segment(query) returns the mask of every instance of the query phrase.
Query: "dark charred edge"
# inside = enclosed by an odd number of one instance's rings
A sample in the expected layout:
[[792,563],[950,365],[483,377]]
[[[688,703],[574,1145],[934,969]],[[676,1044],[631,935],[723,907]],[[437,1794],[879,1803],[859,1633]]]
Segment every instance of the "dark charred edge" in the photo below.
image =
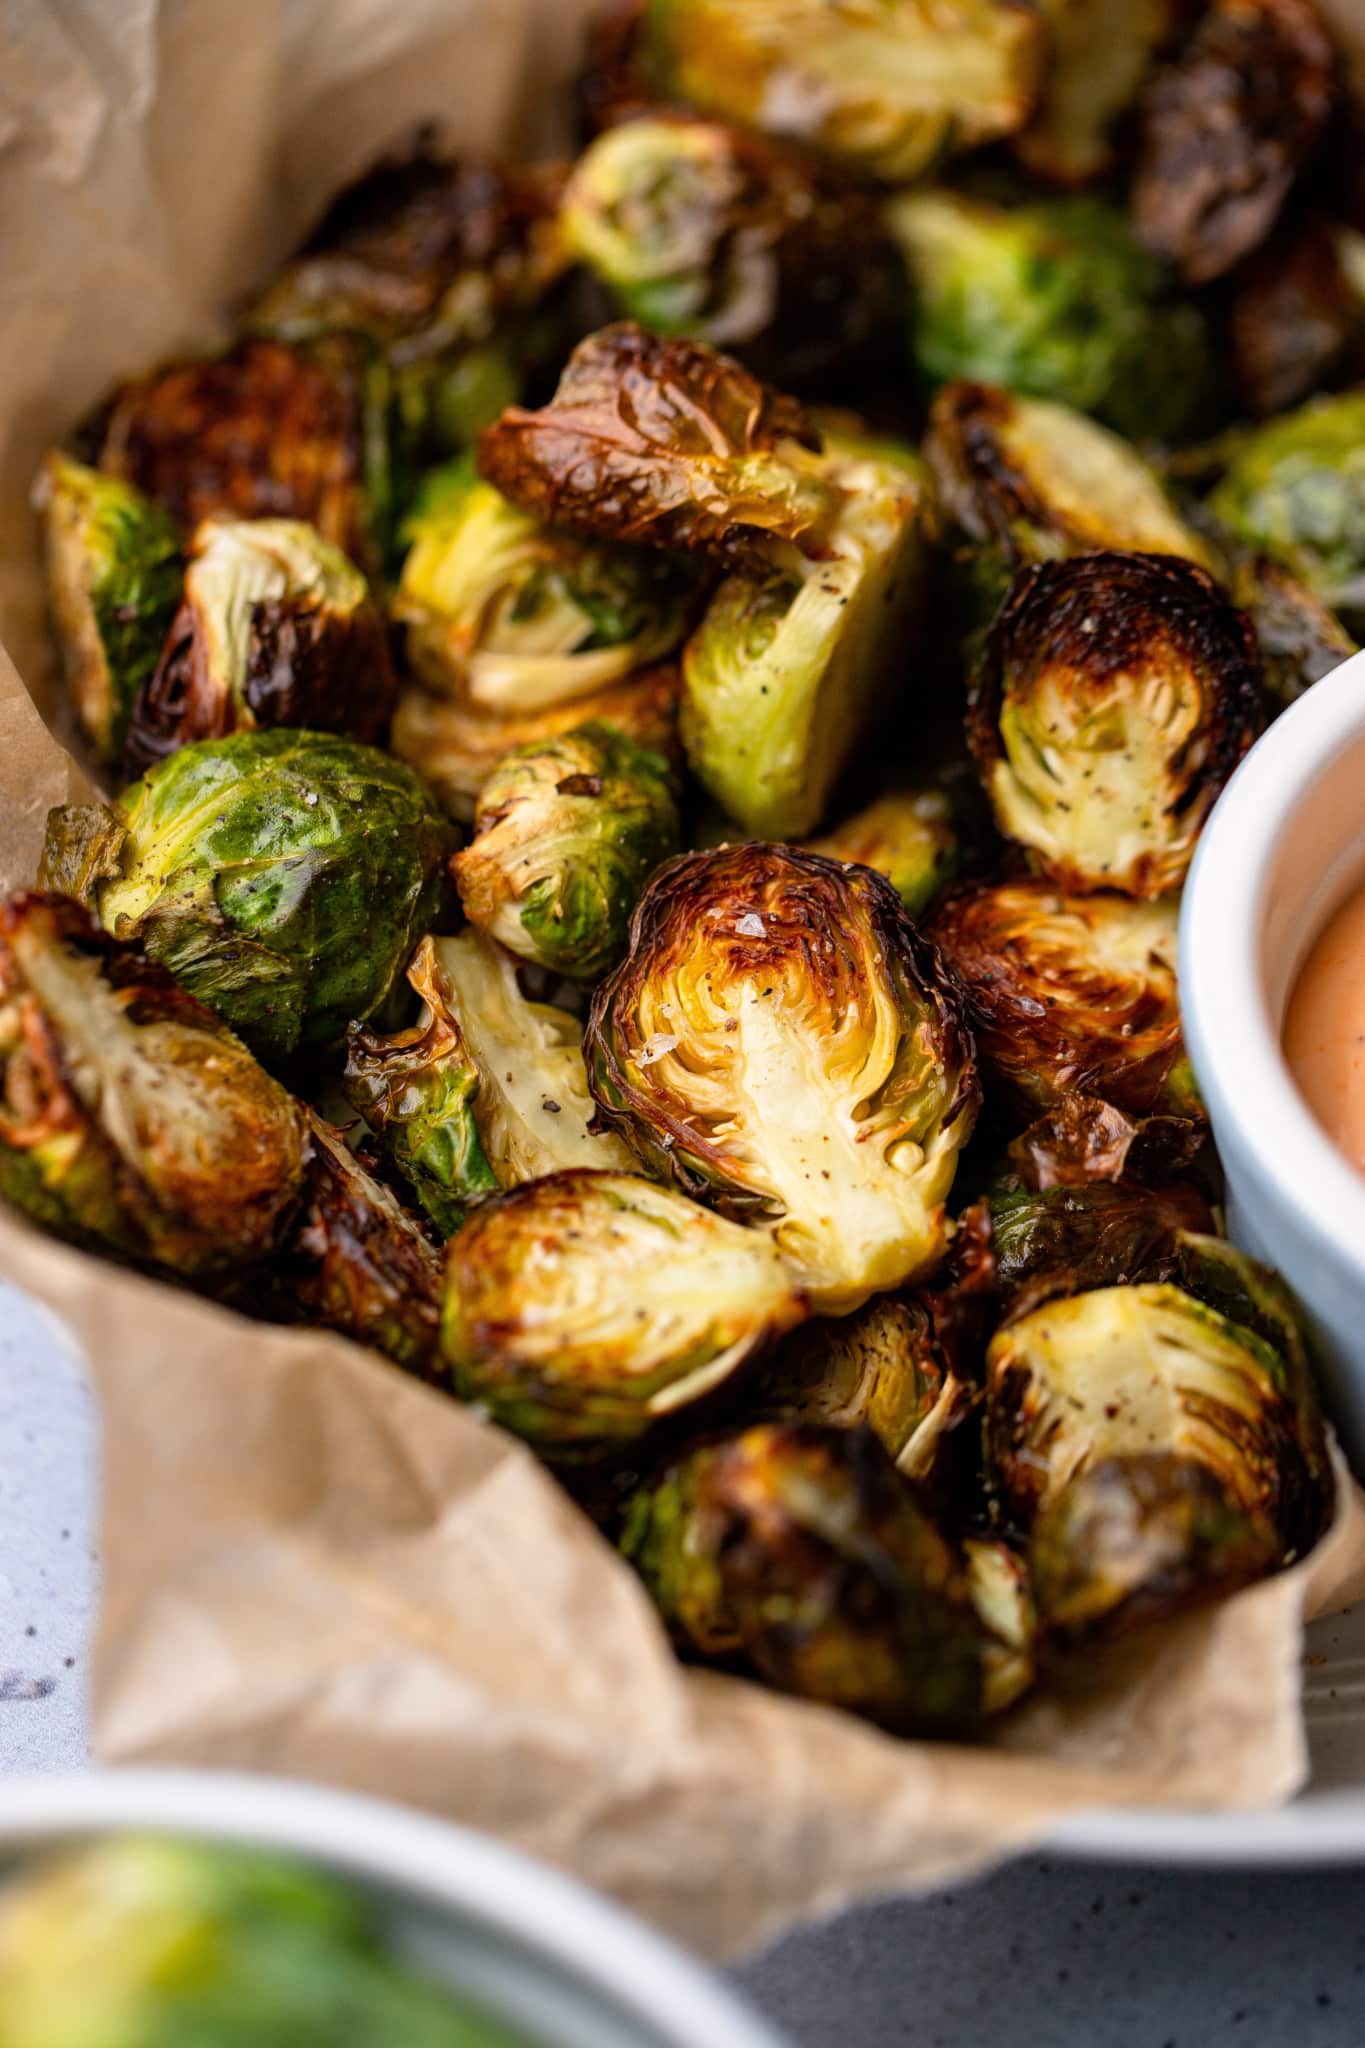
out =
[[312,599],[288,599],[277,602],[258,602],[252,612],[250,649],[243,685],[243,700],[256,725],[296,727],[343,733],[366,744],[378,744],[387,732],[397,694],[397,679],[391,664],[384,623],[368,601],[346,618]]
[[1014,409],[1014,396],[1002,387],[958,380],[943,387],[931,406],[924,449],[946,510],[966,538],[977,545],[994,544],[1012,569],[1021,559],[1013,530],[1022,521],[1051,529],[1055,521],[1024,472],[1008,461],[1001,437]]
[[994,1221],[994,1243],[1002,1329],[1019,1321],[1047,1302],[1115,1285],[1179,1281],[1181,1232],[1211,1228],[1213,1218],[1205,1195],[1186,1181],[1155,1190],[1131,1182],[1106,1182],[1054,1187],[1030,1194]]
[[1184,1115],[1131,1116],[1102,1097],[1069,1092],[1009,1143],[1009,1160],[1027,1189],[1034,1192],[1130,1179],[1151,1188],[1178,1179],[1196,1167],[1209,1146],[1208,1126],[1202,1110]]
[[180,603],[156,667],[139,688],[130,716],[123,757],[123,774],[131,782],[181,746],[200,739],[223,736],[238,724],[228,692],[210,674],[194,605],[187,600]]
[[52,891],[19,891],[0,903],[0,949],[7,945],[26,921],[48,918],[57,941],[99,961],[101,975],[114,990],[131,994],[127,1009],[132,1022],[172,1021],[193,1027],[225,1041],[241,1042],[214,1012],[180,985],[166,969],[149,958],[138,945],[111,937],[98,926],[90,912],[73,899]]
[[585,144],[604,129],[643,112],[655,112],[655,93],[642,48],[645,0],[610,0],[590,16],[584,33],[580,63],[572,85],[572,103],[577,133]]

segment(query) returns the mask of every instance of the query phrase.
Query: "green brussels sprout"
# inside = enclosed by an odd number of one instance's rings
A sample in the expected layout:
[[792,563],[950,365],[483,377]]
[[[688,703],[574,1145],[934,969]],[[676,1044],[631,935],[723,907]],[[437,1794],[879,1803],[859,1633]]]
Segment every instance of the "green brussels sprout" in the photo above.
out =
[[910,450],[886,455],[877,443],[830,439],[816,467],[841,502],[817,560],[794,551],[759,574],[735,573],[723,579],[684,650],[681,728],[689,764],[708,792],[749,834],[778,838],[803,835],[819,826],[834,787],[874,710],[907,662],[926,576],[930,522],[925,474]]
[[530,716],[600,691],[677,649],[693,612],[694,578],[686,561],[658,551],[588,540],[543,525],[479,479],[469,458],[432,473],[405,527],[411,542],[394,602],[394,616],[405,624],[408,659],[431,691],[492,714]]
[[946,1244],[945,1199],[980,1100],[974,1056],[955,987],[884,877],[790,847],[753,843],[684,855],[657,871],[636,907],[627,957],[595,994],[585,1046],[590,1082],[604,1115],[646,1163],[693,1195],[769,1231],[816,1308],[838,1314],[930,1270]]
[[587,724],[546,742],[519,749],[504,758],[481,790],[473,840],[451,862],[466,917],[512,951],[563,975],[594,982],[615,962],[624,948],[630,915],[643,883],[656,866],[679,849],[680,827],[671,772],[662,757],[644,751],[607,724]]
[[173,520],[159,506],[128,485],[54,450],[47,456],[35,487],[35,501],[41,514],[49,601],[66,683],[81,729],[108,764],[120,760],[133,703],[156,665],[181,592],[180,539]]
[[474,1110],[482,1079],[452,1010],[449,979],[442,968],[434,939],[424,937],[407,968],[407,981],[424,1005],[418,1023],[391,1038],[356,1024],[349,1034],[344,1086],[347,1099],[383,1143],[394,1166],[412,1188],[422,1208],[443,1238],[457,1230],[471,1203],[496,1190],[499,1184],[484,1153]]
[[807,845],[807,850],[837,859],[870,867],[888,877],[912,917],[925,909],[953,877],[959,864],[960,845],[951,798],[944,790],[933,788],[919,791],[897,791],[885,795]]
[[635,1495],[620,1540],[681,1647],[706,1657],[742,1657],[763,1679],[785,1691],[861,1714],[900,1734],[963,1735],[974,1733],[986,1712],[986,1670],[1003,1645],[973,1606],[964,1564],[927,1516],[869,1429],[843,1430],[808,1424],[761,1424],[685,1455]]
[[646,0],[643,52],[647,69],[663,93],[753,126],[796,135],[890,183],[908,182],[930,169],[941,156],[1009,135],[1023,125],[1036,98],[1044,52],[1040,23],[1033,10],[1006,0],[744,0]]
[[1065,187],[1088,183],[1112,169],[1115,159],[1114,130],[1136,99],[1154,58],[1177,25],[1182,0],[1039,0],[1047,32],[1048,54],[1042,97],[1026,128],[1012,139],[1011,147],[1033,174]]
[[634,1441],[663,1417],[675,1415],[730,1379],[745,1362],[804,1315],[803,1300],[773,1243],[633,1174],[578,1170],[551,1174],[489,1201],[473,1213],[447,1248],[441,1320],[442,1349],[459,1393],[550,1456],[571,1457]]
[[1119,1284],[1180,1280],[1182,1232],[1209,1230],[1212,1220],[1206,1198],[1189,1182],[1154,1188],[1130,1182],[1097,1181],[1079,1185],[1055,1185],[1039,1190],[1011,1184],[992,1192],[990,1205],[996,1284],[1011,1322],[1052,1300]]
[[427,1983],[386,1953],[377,1911],[362,1897],[331,1878],[254,1850],[137,1836],[110,1836],[22,1871],[0,1902],[0,2048],[233,2048],[463,2048],[518,2048],[510,2034],[449,1993]]
[[64,883],[94,844],[104,865],[89,894],[100,923],[117,938],[135,939],[270,1061],[341,1038],[350,1020],[365,1020],[381,1005],[419,935],[439,919],[448,894],[444,863],[454,843],[453,831],[412,771],[380,751],[340,737],[278,729],[239,733],[182,747],[124,792],[113,815],[102,806],[61,808],[50,814],[42,877]]
[[1177,438],[1199,426],[1210,405],[1212,361],[1209,336],[1201,310],[1172,293],[1162,267],[1133,242],[1121,211],[1098,197],[1067,197],[1007,207],[933,188],[899,195],[888,207],[888,222],[907,259],[914,293],[911,333],[912,356],[921,373],[935,384],[957,378],[981,380],[1046,399],[1063,400],[1125,434]]
[[282,1242],[302,1193],[308,1140],[302,1111],[218,1019],[137,949],[106,938],[82,907],[61,896],[24,892],[0,904],[0,1194],[31,1219],[64,1238],[134,1261],[196,1277],[248,1267],[268,1258]]
[[1261,426],[1246,437],[1209,500],[1210,511],[1238,540],[1280,562],[1326,605],[1343,614],[1347,628],[1365,629],[1365,386],[1336,395],[1314,399],[1294,412]]
[[302,522],[275,519],[233,520],[215,518],[201,523],[190,540],[182,600],[154,672],[146,677],[133,705],[124,755],[129,773],[137,774],[186,743],[262,726],[289,726],[348,733],[363,741],[378,742],[387,731],[396,691],[384,622],[364,578],[344,553]]
[[1204,570],[1170,556],[1097,553],[1023,569],[991,631],[969,695],[968,738],[1001,832],[1027,849],[1035,865],[1057,884],[1074,889],[1119,889],[1137,897],[1156,897],[1180,887],[1212,804],[1260,729],[1261,711],[1259,655],[1253,628]]

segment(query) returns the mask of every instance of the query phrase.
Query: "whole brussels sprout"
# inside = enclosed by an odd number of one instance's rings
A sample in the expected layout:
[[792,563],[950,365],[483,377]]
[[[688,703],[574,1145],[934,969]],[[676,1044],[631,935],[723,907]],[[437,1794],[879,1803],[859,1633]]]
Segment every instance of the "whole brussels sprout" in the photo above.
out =
[[578,1170],[551,1174],[486,1203],[474,1212],[447,1248],[441,1327],[442,1348],[460,1394],[551,1456],[574,1456],[629,1442],[725,1382],[764,1345],[802,1319],[802,1298],[773,1243],[635,1175]]
[[628,956],[595,994],[585,1046],[591,1084],[605,1118],[653,1168],[696,1196],[768,1230],[817,1308],[841,1313],[930,1269],[946,1243],[945,1199],[980,1100],[974,1055],[955,988],[884,877],[790,847],[753,843],[685,855],[657,871],[636,907]]
[[1187,1113],[1199,1101],[1182,1042],[1176,982],[1177,908],[1171,900],[1140,903],[1113,894],[1067,895],[1039,879],[966,888],[947,897],[930,922],[931,936],[957,974],[982,1066],[1023,1107],[1049,1107],[1073,1091],[1084,1091],[1138,1113],[1156,1109]]
[[1247,412],[1264,419],[1294,407],[1331,383],[1342,381],[1342,370],[1365,371],[1365,233],[1313,214],[1290,223],[1238,270],[1226,316],[1233,380]]
[[587,724],[546,742],[517,750],[504,758],[481,790],[473,840],[451,862],[467,918],[514,952],[561,974],[595,982],[624,949],[630,913],[649,873],[679,848],[680,827],[671,772],[662,757],[646,752],[606,724]]
[[1036,98],[1043,58],[1041,25],[1034,11],[1007,0],[748,0],[739,8],[724,0],[646,0],[643,51],[647,71],[662,95],[715,111],[751,126],[796,135],[890,183],[908,182],[931,168],[941,156],[1011,134],[1023,125]]
[[283,1242],[303,1190],[308,1139],[303,1112],[216,1017],[138,949],[108,939],[79,905],[61,896],[26,892],[0,904],[0,1194],[35,1222],[65,1238],[126,1259],[198,1277],[248,1268],[270,1257]]
[[1280,562],[1324,603],[1343,614],[1348,628],[1365,629],[1365,386],[1316,400],[1252,432],[1240,446],[1208,503],[1212,513],[1238,540]]
[[360,740],[379,741],[387,730],[396,691],[383,620],[363,577],[343,552],[300,521],[214,519],[202,522],[190,539],[183,597],[155,671],[145,679],[132,709],[125,755],[127,770],[136,775],[185,743],[261,726],[292,726],[348,733]]
[[1022,570],[989,635],[969,696],[968,737],[1001,832],[1026,848],[1035,864],[1058,885],[1078,889],[1117,888],[1138,897],[1156,897],[1179,887],[1212,804],[1260,729],[1261,707],[1258,651],[1253,627],[1202,569],[1168,556],[1097,553]]
[[961,377],[999,384],[1013,391],[1067,402],[1125,434],[1177,438],[1202,424],[1210,408],[1212,357],[1201,310],[1172,292],[1163,268],[1133,241],[1120,210],[1093,196],[1053,199],[1005,207],[937,188],[901,194],[888,207],[888,221],[907,259],[914,293],[911,327],[912,358],[933,384]]
[[180,538],[173,519],[158,505],[121,480],[107,476],[56,450],[47,455],[34,492],[42,523],[49,602],[67,688],[82,730],[107,764],[120,761],[132,705],[157,662],[181,592]]
[[1182,0],[1040,0],[1047,33],[1048,52],[1042,96],[1026,128],[1012,139],[1012,148],[1031,172],[1061,186],[1086,184],[1110,170],[1115,160],[1114,130],[1135,100],[1156,54],[1177,25]]
[[43,879],[68,888],[93,842],[102,863],[88,890],[101,924],[116,937],[137,940],[269,1061],[338,1040],[351,1020],[368,1018],[383,1002],[420,934],[438,920],[447,901],[446,861],[454,833],[414,774],[388,755],[342,737],[278,729],[239,733],[182,747],[124,792],[113,815],[102,807],[66,807],[50,814]]
[[1208,1231],[1212,1221],[1207,1200],[1192,1184],[1180,1181],[1159,1189],[1123,1181],[1099,1181],[1082,1185],[1055,1185],[1038,1191],[1012,1184],[991,1193],[990,1206],[996,1282],[1010,1322],[1049,1301],[1123,1283],[1180,1280],[1182,1233]]
[[1267,555],[1254,555],[1233,545],[1227,546],[1226,578],[1231,594],[1254,623],[1268,715],[1272,717],[1356,652],[1356,644],[1337,615],[1281,564]]
[[975,1732],[985,1712],[986,1670],[1001,1641],[976,1613],[963,1562],[928,1518],[872,1433],[806,1424],[764,1424],[686,1454],[638,1493],[628,1511],[621,1542],[681,1647],[707,1657],[743,1657],[770,1685],[865,1716],[899,1734],[965,1735]]
[[808,851],[872,868],[888,877],[912,917],[925,909],[953,877],[959,864],[960,846],[951,797],[942,789],[932,788],[916,791],[897,791],[885,795],[807,845]]

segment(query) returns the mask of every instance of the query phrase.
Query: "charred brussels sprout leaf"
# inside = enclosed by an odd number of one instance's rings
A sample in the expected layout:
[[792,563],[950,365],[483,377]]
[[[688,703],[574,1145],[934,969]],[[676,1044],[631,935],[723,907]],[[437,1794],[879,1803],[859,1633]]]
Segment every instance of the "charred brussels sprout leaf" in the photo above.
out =
[[102,474],[56,451],[47,456],[35,493],[42,520],[49,603],[67,687],[83,732],[108,763],[120,760],[129,718],[136,697],[157,663],[181,590],[180,540],[174,522],[161,507],[124,482]]
[[1036,96],[1043,54],[1041,25],[1032,10],[1005,0],[744,0],[647,0],[644,45],[647,69],[665,93],[755,127],[796,135],[888,182],[909,182],[943,155],[1011,134],[1024,124]]
[[1112,168],[1115,156],[1114,129],[1136,98],[1155,55],[1176,25],[1182,0],[1040,0],[1048,35],[1048,51],[1042,99],[1027,127],[1013,139],[1013,148],[1032,173],[1060,185],[1073,186],[1090,182]]
[[281,1243],[303,1188],[307,1136],[302,1111],[215,1016],[134,947],[118,945],[99,932],[85,911],[61,896],[17,895],[0,906],[0,1193],[34,1221],[75,1242],[194,1278],[246,1268],[267,1259]]
[[686,1455],[635,1496],[621,1541],[681,1647],[705,1656],[740,1657],[779,1689],[861,1714],[900,1734],[964,1735],[975,1731],[986,1708],[987,1671],[1002,1642],[976,1612],[963,1563],[927,1517],[871,1432],[804,1424],[764,1424]]
[[[93,896],[101,924],[116,937],[136,940],[269,1060],[339,1039],[351,1020],[369,1018],[387,994],[419,935],[439,919],[449,892],[444,868],[454,833],[412,772],[379,750],[323,734],[277,730],[240,733],[187,746],[154,767],[119,799],[124,832],[118,877],[96,881]],[[78,810],[51,813],[44,873],[70,872],[90,836],[108,838],[108,816]]]
[[1039,1192],[1016,1186],[993,1194],[990,1205],[997,1285],[1009,1319],[1014,1321],[1050,1300],[1126,1283],[1179,1280],[1181,1232],[1207,1230],[1212,1221],[1206,1199],[1188,1182],[1155,1189],[1132,1182],[1103,1182],[1071,1186],[1054,1185]]
[[590,1081],[604,1114],[645,1161],[692,1194],[769,1230],[817,1307],[840,1313],[929,1269],[946,1243],[944,1202],[980,1100],[973,1051],[954,988],[884,877],[791,848],[756,843],[683,856],[657,872],[636,907],[629,954],[594,998],[586,1045]]
[[1139,1114],[1156,1108],[1182,1113],[1198,1101],[1181,1036],[1176,983],[1177,909],[1172,901],[1140,903],[1115,895],[1068,896],[1037,880],[969,888],[947,898],[929,928],[960,982],[983,1066],[1024,1106],[1048,1107],[1073,1090],[1094,1094]]
[[396,691],[384,624],[364,578],[343,552],[302,522],[269,519],[213,520],[202,522],[191,539],[183,598],[154,674],[148,677],[134,705],[126,750],[127,767],[134,775],[188,742],[261,726],[292,726],[343,732],[363,741],[379,741],[387,730]]
[[562,974],[594,982],[616,961],[624,947],[631,910],[649,873],[679,848],[679,820],[670,771],[663,758],[642,750],[608,726],[590,724],[505,757],[481,791],[473,840],[451,864],[467,917],[510,950]]
[[1348,627],[1365,625],[1365,386],[1334,397],[1321,398],[1259,428],[1242,444],[1208,503],[1214,516],[1240,541],[1280,562],[1323,602],[1344,614]]
[[1117,888],[1140,897],[1155,897],[1180,886],[1208,811],[1257,732],[1260,719],[1260,672],[1254,631],[1203,570],[1169,557],[1099,553],[1022,571],[992,631],[971,689],[968,734],[1001,831],[1024,847],[1052,880],[1077,889]]
[[551,1455],[572,1456],[630,1441],[725,1382],[754,1353],[802,1318],[802,1300],[773,1243],[635,1175],[579,1171],[552,1174],[487,1203],[473,1214],[448,1247],[442,1313],[442,1347],[462,1397],[483,1404],[496,1420]]
[[[1189,1076],[1189,1115],[1131,1115],[1097,1096],[1069,1092],[1009,1143],[1010,1162],[1026,1187],[1037,1190],[1129,1179],[1153,1187],[1177,1178],[1195,1166],[1209,1143],[1208,1126],[1196,1112],[1198,1105]],[[1177,1088],[1186,1086],[1186,1076],[1180,1075]]]
[[888,879],[912,916],[925,909],[957,871],[960,849],[952,802],[945,790],[929,789],[917,792],[899,791],[886,795],[809,844],[807,850],[840,860],[873,868]]

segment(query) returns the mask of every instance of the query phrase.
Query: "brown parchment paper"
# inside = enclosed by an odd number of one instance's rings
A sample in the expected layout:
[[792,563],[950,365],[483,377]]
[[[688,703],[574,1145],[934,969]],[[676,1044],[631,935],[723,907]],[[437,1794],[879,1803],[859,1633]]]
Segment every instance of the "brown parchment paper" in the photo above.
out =
[[[1345,1483],[1336,1527],[1307,1564],[1095,1664],[1071,1692],[1032,1703],[984,1750],[897,1742],[842,1716],[677,1664],[634,1577],[521,1446],[342,1339],[266,1327],[70,1250],[0,1213],[0,1271],[57,1311],[90,1363],[104,1423],[104,1596],[94,1679],[95,1744],[104,1760],[198,1763],[289,1773],[376,1792],[478,1825],[574,1870],[708,1953],[726,1955],[863,1894],[934,1885],[1039,1839],[1067,1811],[1102,1804],[1248,1806],[1289,1797],[1306,1772],[1299,1698],[1302,1619],[1365,1592],[1365,1506]],[[333,187],[424,118],[465,147],[554,140],[554,87],[567,68],[583,0],[121,0],[0,0],[0,639],[0,887],[31,879],[48,806],[80,792],[84,778],[39,715],[56,716],[26,491],[42,450],[116,376],[214,334],[220,308],[291,244]],[[1365,0],[1333,0],[1358,25],[1365,45]]]

